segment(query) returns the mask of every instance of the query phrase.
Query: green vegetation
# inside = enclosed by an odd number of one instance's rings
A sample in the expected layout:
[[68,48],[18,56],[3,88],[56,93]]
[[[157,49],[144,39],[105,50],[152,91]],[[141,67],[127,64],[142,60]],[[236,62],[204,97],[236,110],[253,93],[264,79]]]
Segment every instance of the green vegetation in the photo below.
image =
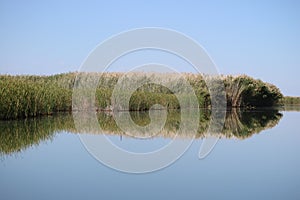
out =
[[[122,130],[117,125],[111,112],[98,112],[97,116],[99,124],[102,130],[98,129],[91,129],[87,126],[85,130],[78,131],[75,126],[72,114],[68,113],[63,113],[40,117],[5,121],[0,121],[0,157],[22,151],[27,148],[38,145],[40,142],[45,141],[52,140],[56,134],[62,132],[75,133],[104,134],[102,133],[113,135],[126,136]],[[220,133],[216,133],[218,137],[244,139],[250,137],[254,134],[266,129],[271,128],[278,123],[282,116],[277,110],[258,110],[254,112],[243,111],[239,109],[233,109],[226,113],[226,118],[223,131]],[[189,138],[193,137],[200,138],[206,137],[207,132],[210,121],[211,110],[207,109],[201,109],[198,129],[196,137],[188,131],[186,132],[178,131],[181,120],[181,115],[179,110],[169,110],[166,122],[163,128],[155,137],[172,138]],[[144,126],[150,123],[150,120],[148,112],[144,111],[142,112],[130,112],[131,116],[134,122],[140,126]],[[135,137],[143,137],[149,133],[134,132],[129,133]],[[82,117],[82,123],[88,122],[91,120],[87,117]],[[159,113],[164,111],[155,110],[159,114],[155,117],[160,117]],[[190,121],[194,119],[194,116],[189,116]]]
[[283,98],[283,104],[286,105],[300,105],[300,97],[296,97],[286,96]]
[[[72,111],[72,100],[73,86],[77,87],[84,81],[88,82],[91,86],[97,84],[95,105],[97,110],[108,110],[112,109],[111,97],[113,90],[119,79],[124,74],[120,73],[105,73],[101,74],[95,73],[88,74],[82,73],[69,73],[50,76],[18,76],[0,75],[0,119],[11,119],[31,117],[41,115],[47,115],[62,111]],[[206,86],[204,78],[200,75],[190,74],[183,74],[183,78],[177,80],[179,81],[170,81],[166,84],[171,87],[172,91],[166,87],[156,84],[148,83],[138,88],[133,94],[130,99],[129,110],[136,111],[149,110],[152,105],[156,104],[160,104],[169,109],[177,109],[181,107],[175,94],[184,96],[184,101],[189,101],[189,96],[185,96],[180,91],[185,89],[183,84],[185,78],[194,90],[198,100],[199,107],[205,108],[209,108],[211,104],[209,92]],[[250,108],[267,107],[280,105],[283,96],[275,86],[247,76],[243,75],[239,76],[223,76],[222,78],[225,88],[227,100],[228,107],[241,107]],[[134,85],[150,77],[142,73],[138,73],[134,76],[130,77],[130,85]],[[168,78],[175,75],[172,74],[155,74],[152,76],[157,76],[160,81],[171,80]],[[80,92],[89,93],[90,88],[85,88]],[[77,81],[75,81],[77,75],[81,75]],[[86,105],[89,105],[89,100],[86,98]],[[221,88],[214,88],[217,92]],[[95,82],[98,78],[100,82]]]
[[70,89],[64,88],[60,86],[54,81],[50,81],[51,77],[20,76],[19,76],[0,76],[0,91],[1,95],[0,104],[0,119],[11,119],[29,117],[41,115],[51,114],[55,112],[71,110],[72,92]]
[[277,87],[271,84],[263,82],[264,81],[254,79],[247,76],[244,75],[240,76],[227,76],[224,80],[226,90],[227,100],[227,105],[234,107],[268,107],[280,105],[280,102],[283,96],[280,91]]

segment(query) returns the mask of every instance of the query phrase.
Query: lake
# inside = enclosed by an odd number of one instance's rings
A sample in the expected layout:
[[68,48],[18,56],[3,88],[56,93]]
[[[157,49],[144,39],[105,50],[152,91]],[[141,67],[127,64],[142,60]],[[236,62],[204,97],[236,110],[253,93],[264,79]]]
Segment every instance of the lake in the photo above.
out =
[[[207,109],[201,112],[199,127],[196,136],[187,133],[178,136],[178,140],[185,140],[195,137],[194,141],[188,150],[175,162],[171,165],[155,172],[140,174],[133,174],[121,172],[110,168],[104,165],[88,153],[79,136],[92,134],[96,137],[104,134],[109,139],[116,145],[129,151],[140,152],[153,151],[169,143],[176,134],[180,120],[180,111],[168,111],[168,116],[164,127],[157,135],[144,139],[140,139],[141,135],[146,134],[137,132],[130,136],[124,134],[118,127],[111,113],[98,113],[97,116],[102,130],[79,131],[75,128],[72,115],[67,113],[23,120],[0,121],[0,199],[7,200],[26,199],[30,200],[37,199],[265,199],[300,199],[300,141],[299,126],[300,112],[298,107],[281,110],[274,109],[250,111],[232,110],[227,112],[223,131],[219,136],[219,141],[209,155],[203,159],[198,158],[199,149],[203,140],[207,135],[206,131],[210,120],[210,113]],[[151,122],[147,112],[132,112],[130,114],[134,122],[143,127]]]

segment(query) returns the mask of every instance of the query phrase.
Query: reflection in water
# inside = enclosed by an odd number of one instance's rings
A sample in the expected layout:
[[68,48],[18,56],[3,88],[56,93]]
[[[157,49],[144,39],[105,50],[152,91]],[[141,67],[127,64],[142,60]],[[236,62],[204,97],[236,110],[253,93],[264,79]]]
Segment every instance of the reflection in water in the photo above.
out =
[[61,131],[66,130],[72,130],[73,124],[72,117],[70,114],[59,115],[47,116],[35,118],[30,118],[22,120],[14,120],[4,121],[0,120],[0,154],[9,154],[14,152],[18,152],[26,148],[34,145],[38,145],[40,142],[52,139],[55,134]]
[[[22,120],[0,121],[0,155],[6,155],[21,151],[33,145],[37,145],[42,141],[52,139],[55,134],[64,131],[72,133],[78,133],[74,124],[72,115],[67,113],[55,115]],[[223,132],[218,134],[219,137],[244,139],[249,137],[254,134],[266,129],[274,127],[279,121],[283,115],[277,110],[253,111],[243,111],[234,109],[234,110],[227,111]],[[176,133],[180,126],[180,111],[174,110],[169,110],[165,127],[154,137],[163,137],[167,138],[180,137],[195,137],[187,132],[182,132],[176,137]],[[102,112],[97,115],[102,130],[84,130],[85,133],[102,134],[107,134],[124,135],[123,131],[119,129],[113,117],[112,113],[106,113]],[[202,138],[206,136],[210,120],[210,110],[201,110],[201,114],[200,118],[199,127],[196,138]],[[131,112],[130,114],[134,122],[140,126],[144,126],[150,123],[150,118],[148,112]],[[134,132],[130,134],[136,137],[143,137],[147,136],[147,133],[140,133]],[[192,121],[194,116],[189,116]],[[90,119],[82,119],[83,121]]]

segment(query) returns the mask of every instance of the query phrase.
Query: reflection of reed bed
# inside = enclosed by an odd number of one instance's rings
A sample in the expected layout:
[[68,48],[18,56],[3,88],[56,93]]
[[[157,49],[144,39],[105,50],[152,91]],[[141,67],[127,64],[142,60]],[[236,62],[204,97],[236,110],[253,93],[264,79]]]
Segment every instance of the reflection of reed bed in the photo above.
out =
[[232,109],[232,110],[226,112],[226,118],[222,135],[228,138],[232,138],[233,137],[241,139],[244,139],[250,137],[254,134],[261,132],[263,130],[271,128],[277,125],[282,116],[283,115],[276,110],[266,110],[246,111],[242,111],[238,109]]
[[[206,131],[209,125],[210,117],[209,119],[210,114],[210,110],[206,109],[200,112],[200,120],[199,124],[198,131],[191,130],[188,125],[180,128],[181,124],[181,114],[179,110],[169,110],[167,117],[166,122],[160,131],[155,135],[156,137],[171,138],[177,137],[178,138],[187,138],[198,137]],[[117,125],[113,117],[113,115],[101,112],[98,114],[98,118],[100,126],[105,133],[122,135],[124,133]],[[151,121],[148,112],[130,112],[132,119],[136,124],[140,126],[145,126],[152,122]],[[152,137],[151,133],[146,131],[142,132],[135,131],[133,127],[126,127],[125,129],[133,130],[127,134],[134,135],[137,137]],[[187,121],[192,122],[196,117],[190,114]],[[94,133],[99,133],[99,130],[94,130]],[[159,110],[155,112],[160,112]],[[192,133],[197,133],[195,134]]]
[[281,110],[286,111],[300,111],[300,103],[299,105],[293,104],[285,104],[287,105],[283,105],[285,106],[281,108]]
[[[154,135],[146,129],[142,131],[135,130],[135,127],[131,127],[128,125],[123,129],[128,130],[132,130],[125,133],[122,129],[119,128],[114,118],[113,113],[109,112],[100,112],[97,114],[99,126],[90,126],[93,116],[80,114],[79,120],[77,122],[77,127],[80,127],[80,132],[88,133],[93,134],[100,134],[123,135],[132,135],[136,137],[140,137],[143,138],[147,137],[151,137]],[[156,137],[171,138],[177,137],[182,138],[188,138],[196,136],[190,133],[195,131],[189,130],[184,131],[180,130],[180,125],[181,121],[180,116],[180,112],[175,110],[171,111],[168,111],[168,115],[165,123],[161,130],[155,135]],[[148,112],[130,112],[133,122],[140,126],[147,126],[151,121]],[[190,120],[194,120],[192,116]],[[176,136],[177,131],[179,134]],[[159,110],[155,112],[160,112]]]
[[[9,154],[20,151],[34,145],[38,145],[42,141],[51,140],[56,133],[64,131],[71,133],[107,134],[114,135],[124,135],[124,132],[117,126],[112,112],[97,112],[97,126],[90,126],[93,117],[86,113],[78,113],[79,121],[75,129],[74,119],[72,115],[67,113],[50,116],[46,116],[38,118],[31,118],[23,120],[0,121],[0,154]],[[277,110],[255,111],[243,111],[235,109],[226,112],[226,119],[222,133],[207,133],[210,122],[211,110],[205,109],[200,111],[199,127],[195,136],[194,131],[189,129],[186,125],[184,131],[180,129],[181,118],[181,114],[179,110],[169,110],[166,122],[161,131],[153,137],[171,138],[203,138],[212,135],[222,138],[235,138],[244,139],[265,129],[272,128],[278,123],[282,116]],[[141,126],[145,126],[151,122],[148,112],[130,112],[133,122]],[[147,131],[143,132],[138,132],[134,130],[124,136],[130,135],[139,138],[152,137]],[[191,121],[196,118],[191,113],[186,120]],[[154,116],[160,116],[159,114]],[[128,129],[131,127],[125,127]]]
[[68,114],[58,114],[60,115],[47,116],[36,118],[31,118],[23,120],[0,121],[0,153],[7,154],[18,152],[24,149],[34,145],[38,145],[42,141],[46,141],[52,139],[56,133],[64,130],[71,131],[75,131],[72,116]]
[[[249,137],[254,134],[266,129],[274,127],[278,123],[282,116],[283,115],[276,110],[243,111],[239,109],[234,109],[227,111],[224,126],[222,133],[206,133],[210,124],[210,120],[211,111],[208,109],[202,109],[200,112],[199,126],[196,135],[192,135],[193,130],[189,130],[188,126],[185,126],[186,130],[180,130],[181,116],[180,110],[169,110],[166,122],[161,131],[156,136],[167,138],[174,138],[175,136],[179,138],[189,138],[194,137],[199,138],[203,138],[209,135],[213,135],[218,137],[231,138],[237,138],[244,139]],[[102,128],[90,126],[91,119],[89,115],[80,115],[80,120],[78,126],[82,128],[81,132],[96,134],[104,134],[121,135],[125,133],[120,129],[116,123],[112,112],[98,112],[97,114],[99,126]],[[133,121],[138,125],[145,126],[151,122],[148,112],[130,112]],[[126,127],[127,130],[133,128],[129,135],[134,135],[137,137],[143,137],[147,136],[148,132],[135,132],[133,127]],[[189,115],[188,121],[194,120],[195,116]]]

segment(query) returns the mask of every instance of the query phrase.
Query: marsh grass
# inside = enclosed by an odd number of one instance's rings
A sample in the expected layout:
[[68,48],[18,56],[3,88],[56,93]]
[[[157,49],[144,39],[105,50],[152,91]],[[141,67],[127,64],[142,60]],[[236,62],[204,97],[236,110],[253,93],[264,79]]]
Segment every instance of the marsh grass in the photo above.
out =
[[[112,109],[111,95],[119,79],[124,74],[120,73],[93,73],[82,76],[77,76],[82,73],[67,73],[49,76],[20,76],[0,75],[0,92],[1,96],[0,103],[0,119],[11,119],[31,117],[42,115],[49,115],[58,112],[72,111],[72,99],[73,87],[80,83],[80,81],[86,81],[94,85],[93,77],[99,76],[99,83],[96,90],[96,110],[108,110]],[[244,107],[248,108],[269,107],[281,104],[292,100],[286,99],[282,100],[283,96],[277,87],[271,84],[243,75],[237,76],[222,76],[222,80],[224,84],[227,98],[227,106],[232,107]],[[166,87],[149,83],[138,88],[133,94],[130,99],[129,110],[134,111],[149,110],[153,104],[161,104],[167,109],[176,109],[181,108],[177,99],[173,92]],[[200,75],[184,73],[183,76],[193,88],[198,100],[199,107],[208,108],[212,105],[208,89],[202,76]],[[173,74],[153,74],[153,76],[158,76],[161,81],[165,81],[174,90],[178,90],[176,95],[181,95],[180,90],[184,89],[182,80],[174,82],[168,81]],[[136,83],[148,77],[142,73],[138,73],[131,78],[131,83]],[[75,81],[76,76],[84,80]],[[185,95],[187,102],[190,96]],[[216,92],[221,88],[215,88]]]
[[300,106],[300,97],[285,96],[283,99],[283,104],[286,105],[296,105]]
[[26,80],[24,77],[2,76],[0,78],[0,90],[1,94],[0,105],[0,119],[11,119],[20,118],[31,117],[39,115],[47,115],[51,114],[55,112],[64,111],[71,111],[71,96],[72,92],[70,89],[64,88],[58,85],[54,82],[48,82],[38,78],[34,77],[28,77]]

